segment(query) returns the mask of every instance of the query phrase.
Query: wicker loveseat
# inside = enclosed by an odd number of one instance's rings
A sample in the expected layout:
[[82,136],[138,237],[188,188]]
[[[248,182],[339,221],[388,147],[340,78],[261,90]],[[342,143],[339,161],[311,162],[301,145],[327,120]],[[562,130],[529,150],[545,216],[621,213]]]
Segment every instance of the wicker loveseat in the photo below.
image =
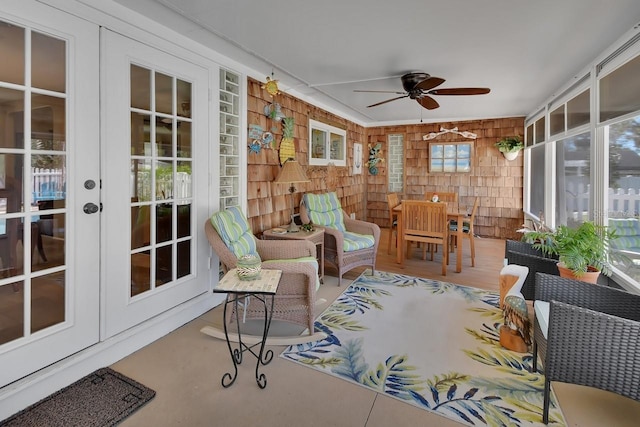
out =
[[543,364],[545,379],[543,422],[548,423],[550,381],[556,381],[598,388],[640,401],[640,296],[610,287],[578,281],[537,272],[536,278],[534,309],[535,315],[533,351],[533,371],[537,371],[537,356],[539,352]]
[[[243,213],[235,206],[224,211],[216,212],[205,222],[205,233],[214,252],[218,255],[225,273],[229,270],[235,268],[238,257],[250,253],[257,253],[261,259],[263,268],[283,270],[282,276],[274,302],[273,319],[291,322],[307,327],[311,336],[314,332],[316,292],[319,286],[315,244],[307,241],[259,240],[255,238]],[[264,318],[264,306],[252,301],[245,310],[246,318]]]
[[514,264],[529,267],[529,273],[521,290],[522,294],[526,300],[533,300],[535,296],[535,273],[539,272],[556,275],[560,275],[556,264],[558,263],[557,258],[544,255],[542,252],[532,247],[530,243],[519,241],[507,240],[505,247],[505,259],[508,264]]
[[325,262],[334,266],[338,271],[338,284],[340,287],[342,277],[344,273],[356,267],[369,264],[375,274],[375,265],[380,236],[380,228],[376,224],[349,218],[342,209],[340,202],[335,192],[320,194],[304,194],[300,209],[300,215],[303,223],[312,223],[316,226],[322,226],[325,230]]

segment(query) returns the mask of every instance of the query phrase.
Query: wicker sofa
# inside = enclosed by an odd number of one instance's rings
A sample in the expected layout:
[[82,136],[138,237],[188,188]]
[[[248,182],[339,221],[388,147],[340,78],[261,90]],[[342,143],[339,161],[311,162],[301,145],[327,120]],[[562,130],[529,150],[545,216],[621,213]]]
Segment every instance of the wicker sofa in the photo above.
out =
[[505,247],[505,259],[508,264],[513,264],[525,266],[529,268],[529,273],[521,290],[522,294],[526,300],[533,300],[535,296],[535,273],[539,272],[556,275],[560,275],[557,266],[557,258],[544,255],[542,252],[532,247],[530,243],[519,241],[507,240]]
[[[214,252],[218,255],[224,273],[236,267],[238,257],[246,251],[257,252],[261,259],[263,268],[283,270],[282,277],[274,301],[273,319],[295,323],[307,327],[311,336],[314,332],[316,292],[319,286],[318,271],[315,245],[308,241],[262,240],[255,239],[246,218],[236,206],[223,211],[215,213],[205,223],[204,227],[207,238]],[[264,306],[252,300],[245,310],[246,318],[264,318]],[[234,223],[219,233],[211,220],[219,216],[226,217],[226,223]],[[228,314],[229,318],[233,318],[231,310]]]
[[369,265],[375,274],[375,265],[380,236],[380,227],[376,224],[352,219],[342,210],[340,202],[335,192],[320,194],[307,193],[303,197],[300,209],[300,216],[303,223],[312,223],[316,226],[322,226],[325,231],[324,249],[325,253],[325,262],[330,264],[338,270],[338,286],[340,286],[343,274],[358,266]]
[[533,352],[533,371],[537,371],[537,356],[539,352],[544,367],[545,379],[543,422],[548,423],[550,381],[557,381],[598,388],[640,401],[640,296],[610,287],[573,280],[538,272],[535,276],[536,281],[534,310],[535,314]]

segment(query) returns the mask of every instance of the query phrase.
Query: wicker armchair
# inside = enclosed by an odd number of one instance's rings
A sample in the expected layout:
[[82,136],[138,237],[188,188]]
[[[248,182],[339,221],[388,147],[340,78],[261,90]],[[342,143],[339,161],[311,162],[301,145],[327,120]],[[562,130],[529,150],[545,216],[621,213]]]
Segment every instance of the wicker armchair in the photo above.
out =
[[325,231],[325,240],[324,244],[325,256],[325,263],[329,263],[338,270],[338,286],[340,286],[343,274],[358,266],[370,265],[375,274],[375,265],[380,236],[380,227],[376,224],[349,218],[343,210],[335,192],[321,194],[304,194],[300,209],[300,216],[303,223],[312,223],[316,226],[322,226]]
[[[253,238],[256,246],[256,250],[263,262],[263,268],[283,270],[282,277],[274,301],[273,319],[281,320],[299,324],[308,328],[310,336],[314,333],[315,307],[316,292],[319,286],[318,273],[318,265],[316,259],[316,249],[314,244],[308,241],[260,240]],[[236,266],[238,256],[228,247],[212,224],[211,220],[207,220],[204,227],[207,238],[214,252],[218,255],[225,273]],[[264,306],[251,301],[245,312],[247,318],[264,318]],[[246,221],[242,214],[236,211],[236,215],[240,215]],[[229,316],[233,319],[233,315],[229,312]],[[292,262],[295,258],[299,262]],[[244,226],[249,227],[248,222]]]
[[640,296],[613,288],[541,273],[536,273],[536,291],[533,354],[533,371],[537,371],[537,353],[539,352],[544,365],[545,383],[543,422],[548,423],[550,381],[557,381],[593,387],[613,392],[640,401]]
[[530,272],[526,279],[521,291],[522,294],[526,300],[534,300],[535,294],[535,273],[538,272],[555,275],[559,275],[557,265],[557,258],[544,255],[541,251],[534,249],[531,244],[524,242],[511,240],[507,240],[505,247],[505,258],[508,264],[514,264],[528,267]]

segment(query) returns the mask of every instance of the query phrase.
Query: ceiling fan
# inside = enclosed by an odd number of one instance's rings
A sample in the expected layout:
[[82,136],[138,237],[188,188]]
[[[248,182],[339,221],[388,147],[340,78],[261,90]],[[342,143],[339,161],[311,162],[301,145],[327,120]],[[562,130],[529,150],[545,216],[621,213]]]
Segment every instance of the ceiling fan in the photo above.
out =
[[490,93],[490,88],[455,88],[433,89],[446,81],[438,77],[433,77],[426,73],[422,72],[411,72],[400,77],[405,92],[391,91],[363,90],[354,90],[354,92],[364,92],[393,93],[403,95],[367,106],[367,108],[381,105],[396,100],[409,97],[410,99],[414,99],[423,107],[430,110],[438,108],[439,106],[438,102],[429,95],[478,95]]

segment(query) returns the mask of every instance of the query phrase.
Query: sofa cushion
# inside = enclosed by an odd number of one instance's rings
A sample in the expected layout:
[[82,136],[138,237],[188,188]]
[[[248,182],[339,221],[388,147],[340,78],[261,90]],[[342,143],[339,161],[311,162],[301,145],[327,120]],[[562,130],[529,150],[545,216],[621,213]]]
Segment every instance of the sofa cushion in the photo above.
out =
[[349,252],[367,248],[373,247],[375,243],[374,235],[364,235],[352,232],[344,231],[343,234],[344,239],[343,242],[343,252]]
[[230,207],[225,210],[217,212],[212,215],[210,220],[212,224],[229,250],[237,257],[249,254],[257,254],[256,241],[248,222],[243,214],[238,207]]
[[313,224],[337,229],[342,232],[346,231],[340,202],[335,192],[320,194],[312,194],[308,193],[303,196],[303,200],[308,212],[309,218]]

